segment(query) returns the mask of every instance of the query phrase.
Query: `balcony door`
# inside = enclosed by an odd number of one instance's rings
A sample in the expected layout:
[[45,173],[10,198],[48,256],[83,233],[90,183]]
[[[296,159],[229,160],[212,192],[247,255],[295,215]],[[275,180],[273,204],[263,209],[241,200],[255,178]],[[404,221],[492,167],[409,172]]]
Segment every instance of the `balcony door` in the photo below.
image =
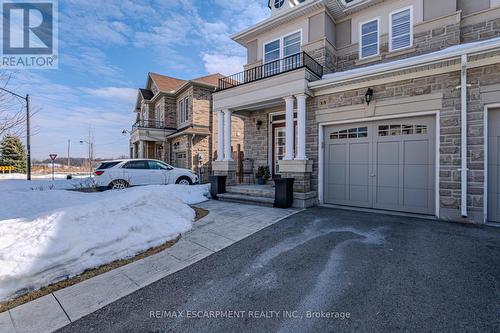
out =
[[301,33],[303,32],[299,31],[269,42],[264,44],[264,53],[263,60],[264,58],[263,75],[266,76],[270,76],[295,68],[300,63]]

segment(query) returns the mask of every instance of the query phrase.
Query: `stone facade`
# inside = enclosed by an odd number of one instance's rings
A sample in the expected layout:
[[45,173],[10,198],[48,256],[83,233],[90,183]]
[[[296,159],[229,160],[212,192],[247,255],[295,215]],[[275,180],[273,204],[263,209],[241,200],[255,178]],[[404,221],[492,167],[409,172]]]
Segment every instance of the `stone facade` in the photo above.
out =
[[488,39],[498,37],[500,36],[500,17],[496,17],[485,21],[473,24],[464,25],[461,29],[461,39],[464,43],[468,42]]

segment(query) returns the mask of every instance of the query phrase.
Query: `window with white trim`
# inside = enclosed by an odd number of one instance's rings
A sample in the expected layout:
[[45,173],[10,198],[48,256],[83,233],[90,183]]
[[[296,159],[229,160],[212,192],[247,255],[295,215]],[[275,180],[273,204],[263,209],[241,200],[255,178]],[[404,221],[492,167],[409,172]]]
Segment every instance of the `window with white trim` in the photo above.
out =
[[400,11],[392,13],[390,16],[390,51],[394,51],[406,48],[411,47],[413,42],[413,38],[412,13],[412,7]]
[[360,30],[360,58],[362,59],[370,57],[379,55],[379,18],[372,20],[361,24]]
[[280,59],[280,39],[273,41],[266,44],[265,43],[264,50],[264,63],[268,63]]
[[178,106],[179,112],[179,124],[182,124],[188,121],[189,119],[189,97],[184,97],[179,103],[179,108]]

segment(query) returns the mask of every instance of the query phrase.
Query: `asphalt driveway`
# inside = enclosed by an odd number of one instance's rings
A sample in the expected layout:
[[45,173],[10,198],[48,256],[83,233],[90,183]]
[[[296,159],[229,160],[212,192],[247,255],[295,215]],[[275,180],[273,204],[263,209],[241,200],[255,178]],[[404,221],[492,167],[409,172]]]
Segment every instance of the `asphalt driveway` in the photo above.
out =
[[61,332],[274,332],[388,332],[392,331],[485,332],[500,331],[500,228],[471,226],[410,218],[318,208],[302,212],[267,228],[185,269],[165,278],[63,328]]

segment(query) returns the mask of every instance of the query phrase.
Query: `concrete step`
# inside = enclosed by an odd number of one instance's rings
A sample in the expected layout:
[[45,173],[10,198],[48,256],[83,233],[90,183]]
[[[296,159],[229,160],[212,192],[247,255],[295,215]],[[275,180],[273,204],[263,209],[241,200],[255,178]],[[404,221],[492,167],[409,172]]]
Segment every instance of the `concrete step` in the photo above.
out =
[[274,197],[272,198],[259,196],[247,195],[235,193],[226,193],[222,194],[218,194],[217,196],[220,201],[222,201],[238,203],[254,205],[270,207],[274,207]]
[[226,189],[226,193],[254,196],[269,198],[274,198],[275,196],[275,191],[274,187],[268,186],[228,186]]

